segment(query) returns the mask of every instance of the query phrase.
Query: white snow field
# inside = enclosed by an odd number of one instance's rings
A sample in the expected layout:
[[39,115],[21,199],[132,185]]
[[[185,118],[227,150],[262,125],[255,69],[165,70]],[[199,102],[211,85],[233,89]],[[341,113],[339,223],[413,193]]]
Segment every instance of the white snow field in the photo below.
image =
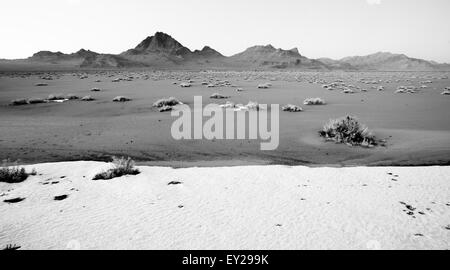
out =
[[[165,167],[151,167],[139,166],[141,174],[134,176],[127,176],[107,181],[92,181],[93,176],[111,165],[100,162],[66,162],[26,166],[27,170],[36,169],[38,174],[19,184],[0,183],[0,249],[13,244],[23,249],[279,249],[450,249],[450,167],[384,167],[320,168],[277,166],[260,166],[209,168],[190,168],[176,169]],[[3,202],[15,198],[24,198],[22,202],[14,203]],[[63,195],[69,196],[58,201],[53,198]]]

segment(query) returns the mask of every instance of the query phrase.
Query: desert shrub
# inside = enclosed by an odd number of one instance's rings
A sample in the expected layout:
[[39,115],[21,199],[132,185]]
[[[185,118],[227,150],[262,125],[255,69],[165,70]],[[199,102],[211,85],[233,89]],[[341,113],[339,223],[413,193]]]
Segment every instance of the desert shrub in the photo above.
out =
[[113,157],[113,168],[96,175],[93,179],[94,180],[109,180],[114,178],[121,177],[127,175],[136,175],[140,173],[139,169],[134,168],[135,163],[134,162],[129,156],[128,158],[122,157]]
[[157,101],[153,104],[154,107],[161,108],[167,106],[174,106],[182,104],[180,101],[173,97],[171,97],[167,98],[161,99]]
[[289,104],[282,107],[283,112],[284,111],[291,112],[300,112],[304,110],[300,107],[296,105]]
[[266,83],[258,85],[258,88],[261,89],[267,89],[271,87],[272,85],[269,83]]
[[342,118],[331,120],[326,124],[321,131],[319,131],[320,136],[338,143],[344,143],[352,145],[371,146],[378,145],[375,136],[369,131],[367,127],[359,123],[358,119],[352,116],[347,116]]
[[44,99],[40,98],[32,98],[28,100],[28,103],[31,104],[36,104],[45,103],[46,101]]
[[114,98],[113,101],[114,102],[124,102],[131,101],[131,99],[127,97],[123,96],[118,96]]
[[319,98],[309,98],[304,101],[304,105],[326,105],[326,103],[323,99]]
[[18,166],[16,161],[13,163],[7,160],[4,160],[0,168],[0,182],[9,183],[20,183],[24,181],[28,178],[28,176],[37,174],[35,170],[33,169],[32,173],[27,173],[25,169],[25,168]]
[[347,88],[343,90],[342,93],[347,94],[354,94],[355,92],[351,89]]
[[90,96],[86,96],[80,99],[83,101],[94,101],[95,99]]
[[64,100],[65,98],[65,96],[61,94],[52,94],[48,96],[48,100],[52,101],[59,100]]
[[69,94],[65,97],[69,100],[75,100],[79,99],[79,97],[73,94]]
[[25,105],[28,104],[27,100],[25,99],[14,99],[16,100],[12,100],[10,105],[15,106]]
[[222,95],[218,93],[215,93],[209,97],[212,99],[225,99],[229,98],[229,97]]

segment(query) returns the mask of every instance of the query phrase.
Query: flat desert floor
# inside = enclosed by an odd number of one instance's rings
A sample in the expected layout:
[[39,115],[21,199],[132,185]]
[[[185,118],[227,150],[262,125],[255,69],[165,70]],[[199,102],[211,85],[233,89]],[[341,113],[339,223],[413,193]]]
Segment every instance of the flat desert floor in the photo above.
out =
[[[450,84],[448,73],[392,72],[328,72],[209,72],[93,71],[87,72],[24,73],[4,73],[0,77],[0,159],[8,158],[30,164],[46,162],[86,160],[106,160],[113,155],[131,156],[142,165],[168,165],[178,167],[279,164],[292,165],[331,165],[335,166],[358,165],[447,165],[450,161],[450,96],[441,94]],[[246,104],[250,101],[266,104],[297,104],[305,110],[299,113],[280,112],[280,147],[274,151],[260,151],[260,142],[244,140],[191,140],[177,141],[171,138],[170,128],[175,119],[167,112],[163,114],[151,106],[157,99],[174,96],[191,107],[195,96],[203,96],[203,103],[224,103],[228,101]],[[346,115],[354,115],[370,128],[378,138],[387,140],[386,146],[369,149],[324,142],[318,135],[318,131],[330,119],[341,117]],[[90,102],[74,101],[17,106],[9,106],[11,100],[22,98],[46,98],[52,94],[73,94],[81,97],[90,95],[97,100]],[[324,106],[306,106],[302,104],[305,98],[321,97],[328,103]],[[395,93],[399,86],[409,86],[417,89],[416,93]],[[123,103],[113,103],[112,98],[123,95],[133,100]],[[215,92],[231,97],[226,100],[213,100],[209,98]],[[273,85],[268,89],[258,89],[257,85],[269,82]],[[181,88],[180,83],[192,80],[191,88]],[[353,89],[353,94],[342,94],[342,88]],[[337,84],[334,90],[325,89],[322,85]],[[216,86],[209,88],[201,83],[205,82]],[[90,92],[94,88],[99,88],[101,92]],[[39,83],[49,84],[45,86],[35,86]],[[380,86],[384,87],[384,91],[377,91]],[[236,88],[242,88],[243,92],[237,92]]]
[[19,184],[0,184],[0,248],[8,245],[28,249],[255,249],[450,249],[450,243],[450,167],[388,167],[314,168],[299,166],[260,166],[197,168],[139,167],[141,174],[134,176],[127,176],[107,181],[95,181],[91,180],[97,173],[109,168],[110,164],[99,162],[68,162],[26,166],[27,170],[36,169],[38,174]]

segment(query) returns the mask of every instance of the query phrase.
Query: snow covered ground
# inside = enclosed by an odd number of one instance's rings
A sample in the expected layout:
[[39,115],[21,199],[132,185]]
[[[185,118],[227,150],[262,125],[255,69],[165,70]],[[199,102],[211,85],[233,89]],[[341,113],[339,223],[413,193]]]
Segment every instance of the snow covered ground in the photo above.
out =
[[[28,171],[35,167],[38,174],[19,184],[0,183],[0,249],[10,245],[19,246],[23,249],[450,249],[450,167],[385,167],[321,168],[274,166],[262,166],[176,169],[164,167],[139,167],[142,173],[136,176],[128,176],[108,181],[92,181],[93,176],[110,166],[103,162],[68,162],[27,166]],[[22,202],[12,203],[3,201],[22,197]]]

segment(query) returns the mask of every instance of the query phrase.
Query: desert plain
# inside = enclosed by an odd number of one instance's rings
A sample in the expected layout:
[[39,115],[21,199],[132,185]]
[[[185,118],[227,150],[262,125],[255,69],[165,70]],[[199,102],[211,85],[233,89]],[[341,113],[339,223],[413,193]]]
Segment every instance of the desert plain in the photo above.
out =
[[[334,166],[359,165],[448,165],[450,154],[450,125],[449,96],[440,94],[450,85],[447,72],[281,72],[271,71],[239,72],[217,71],[186,72],[176,71],[91,71],[91,72],[19,73],[3,73],[0,79],[0,159],[21,160],[25,163],[32,163],[79,160],[105,161],[112,155],[128,155],[140,163],[150,165],[195,166],[245,164],[330,165]],[[246,104],[250,101],[266,104],[294,104],[302,107],[303,111],[298,113],[280,112],[280,145],[275,151],[260,151],[260,141],[248,140],[174,140],[171,135],[171,126],[175,119],[169,112],[160,112],[151,105],[160,98],[174,97],[189,106],[193,106],[194,96],[202,96],[204,105],[211,103],[222,104],[229,102]],[[355,116],[381,139],[385,140],[384,146],[369,149],[325,142],[317,133],[328,120],[347,115]],[[50,95],[65,96],[70,94],[79,97],[90,96],[96,100],[89,102],[74,100],[17,106],[10,106],[11,100],[36,98],[45,99]],[[326,101],[327,105],[313,106],[303,105],[304,99],[319,97]],[[112,102],[115,96],[126,96],[132,100],[128,102]],[[221,100],[209,99],[215,92],[230,98]],[[397,93],[400,86],[415,88],[413,92]],[[258,89],[257,85],[269,82],[272,86],[268,89]],[[323,87],[333,83],[337,84],[332,90]],[[191,87],[179,87],[184,82],[190,82]],[[351,93],[342,93],[346,89],[350,89]],[[91,92],[97,87],[99,92]]]
[[[93,70],[68,72],[5,72],[0,75],[0,159],[18,160],[28,172],[35,171],[24,183],[0,183],[0,246],[15,249],[448,249],[450,244],[450,181],[448,164],[450,160],[450,96],[444,94],[450,82],[447,72],[314,72],[284,71],[200,71]],[[171,135],[171,125],[175,119],[170,112],[161,112],[152,105],[161,98],[174,97],[192,108],[195,96],[203,96],[203,104],[248,103],[292,105],[303,107],[301,112],[280,112],[280,146],[274,151],[261,151],[259,140],[174,140]],[[352,146],[325,141],[318,132],[328,120],[348,115],[356,116],[384,143],[374,147]],[[111,156],[129,156],[136,161],[140,174],[123,176],[107,181],[93,181],[95,175],[109,168]],[[325,105],[303,105],[304,99],[318,97],[326,101]],[[45,100],[38,104],[11,105],[12,100]],[[76,96],[80,99],[44,101],[52,95],[58,97]],[[117,95],[129,98],[128,102],[112,102]],[[209,98],[216,93],[228,98],[218,100]],[[91,96],[92,101],[81,101],[84,96]],[[268,83],[270,87],[263,89],[257,87]]]

